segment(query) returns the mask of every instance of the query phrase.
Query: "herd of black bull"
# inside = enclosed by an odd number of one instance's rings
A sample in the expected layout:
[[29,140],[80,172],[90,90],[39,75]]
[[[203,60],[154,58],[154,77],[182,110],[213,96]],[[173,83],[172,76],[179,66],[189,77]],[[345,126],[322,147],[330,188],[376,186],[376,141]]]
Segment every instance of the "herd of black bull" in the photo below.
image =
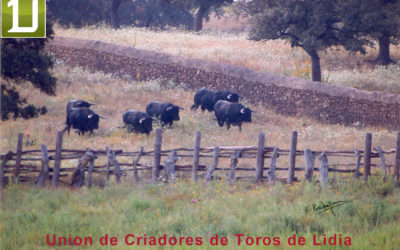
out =
[[[221,128],[226,122],[228,130],[231,125],[239,127],[239,131],[241,131],[241,126],[243,122],[252,122],[251,116],[252,110],[243,106],[242,104],[238,103],[240,95],[227,91],[215,91],[203,88],[196,92],[194,99],[194,103],[191,109],[194,110],[201,106],[202,111],[207,110],[210,112],[214,111],[216,117],[219,125]],[[152,122],[154,117],[160,122],[163,127],[166,125],[172,126],[173,121],[180,121],[179,110],[184,109],[171,103],[165,103],[154,101],[147,105],[146,112],[133,110],[129,110],[124,113],[122,118],[125,125],[129,131],[148,134],[152,131]],[[103,117],[93,112],[89,107],[95,104],[80,100],[72,100],[67,104],[66,113],[66,128],[69,133],[71,127],[77,130],[78,134],[84,135],[87,132],[93,133],[93,130],[98,128],[99,119]]]

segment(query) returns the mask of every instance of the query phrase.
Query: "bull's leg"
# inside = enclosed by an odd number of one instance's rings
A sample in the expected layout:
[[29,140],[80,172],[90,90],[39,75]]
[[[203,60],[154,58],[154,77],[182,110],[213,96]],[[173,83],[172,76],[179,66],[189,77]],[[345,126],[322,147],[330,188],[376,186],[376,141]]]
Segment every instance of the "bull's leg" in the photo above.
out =
[[198,106],[197,104],[193,104],[191,107],[191,110],[197,110]]
[[223,127],[224,123],[224,121],[219,119],[217,119],[218,121],[218,125],[221,127]]
[[230,122],[228,121],[226,122],[227,126],[228,131],[230,128]]
[[208,104],[206,108],[209,112],[213,112],[214,111],[213,104]]
[[206,108],[205,105],[201,105],[201,110],[204,112]]
[[239,130],[240,133],[241,131],[241,123],[238,124]]

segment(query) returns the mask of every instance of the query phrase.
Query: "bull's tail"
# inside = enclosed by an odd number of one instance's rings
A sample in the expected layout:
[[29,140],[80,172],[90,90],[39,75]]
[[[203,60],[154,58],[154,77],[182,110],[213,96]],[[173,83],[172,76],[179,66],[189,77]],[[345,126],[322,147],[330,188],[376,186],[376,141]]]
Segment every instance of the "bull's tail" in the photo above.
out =
[[197,110],[198,106],[195,104],[194,103],[191,107],[191,110]]

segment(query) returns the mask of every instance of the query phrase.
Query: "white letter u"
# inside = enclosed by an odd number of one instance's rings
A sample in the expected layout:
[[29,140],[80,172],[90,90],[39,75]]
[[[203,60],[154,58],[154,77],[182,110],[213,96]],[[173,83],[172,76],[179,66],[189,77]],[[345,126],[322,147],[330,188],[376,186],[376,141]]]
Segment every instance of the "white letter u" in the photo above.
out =
[[10,0],[8,3],[8,7],[12,6],[13,10],[12,15],[13,16],[12,23],[12,28],[7,32],[17,33],[15,32],[27,33],[31,33],[35,32],[38,28],[38,0],[32,0],[32,26],[30,27],[20,27],[19,24],[19,0]]

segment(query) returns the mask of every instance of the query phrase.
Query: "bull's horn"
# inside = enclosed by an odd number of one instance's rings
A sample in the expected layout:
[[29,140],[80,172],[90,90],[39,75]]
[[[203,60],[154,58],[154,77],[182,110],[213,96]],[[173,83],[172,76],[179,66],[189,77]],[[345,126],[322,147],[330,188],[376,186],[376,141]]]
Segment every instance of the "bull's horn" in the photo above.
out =
[[254,110],[250,109],[251,112],[256,113],[258,113]]
[[99,117],[103,119],[107,119],[108,118],[100,115],[98,115]]
[[96,105],[96,103],[94,103],[88,102],[88,104],[92,105]]
[[93,114],[89,114],[88,117],[89,119],[93,117]]
[[179,106],[177,107],[182,110],[186,110],[187,109]]
[[229,94],[227,97],[227,99],[231,99],[232,95],[233,94]]
[[174,107],[167,107],[166,110],[168,111],[172,109]]
[[243,96],[239,95],[237,96],[240,98],[245,98]]
[[141,118],[139,121],[140,125],[146,118]]
[[245,109],[243,107],[240,111],[241,114],[244,114],[245,113]]

